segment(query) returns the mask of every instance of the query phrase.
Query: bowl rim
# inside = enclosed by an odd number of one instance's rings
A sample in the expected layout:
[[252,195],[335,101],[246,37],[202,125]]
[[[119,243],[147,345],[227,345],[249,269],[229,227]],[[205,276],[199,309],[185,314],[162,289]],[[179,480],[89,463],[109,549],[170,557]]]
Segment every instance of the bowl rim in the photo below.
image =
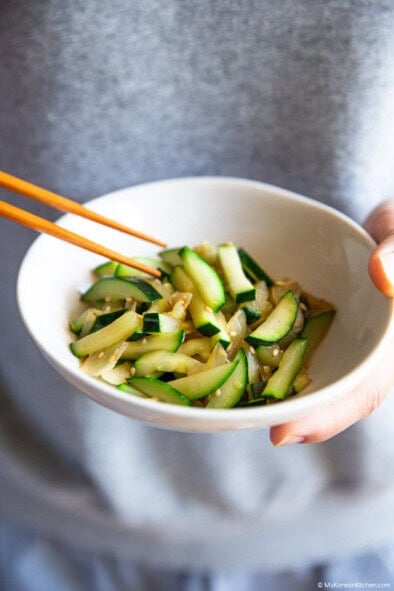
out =
[[[39,340],[30,323],[23,295],[23,278],[36,249],[45,241],[55,239],[41,234],[31,244],[24,256],[18,274],[16,290],[18,307],[25,326],[32,339],[47,359],[66,379],[75,376],[75,380],[68,379],[72,384],[90,398],[111,409],[150,424],[170,429],[183,430],[178,426],[165,425],[165,417],[180,423],[185,419],[188,425],[184,430],[191,431],[199,423],[198,431],[211,431],[209,425],[220,422],[223,426],[221,430],[239,428],[258,428],[282,423],[290,419],[306,414],[316,408],[333,401],[361,383],[371,369],[378,361],[389,341],[394,328],[394,300],[386,298],[387,311],[382,336],[367,355],[350,371],[336,381],[318,390],[296,397],[291,397],[273,405],[252,407],[252,408],[239,407],[228,409],[214,409],[191,407],[159,403],[153,400],[135,397],[123,393],[111,385],[85,374],[52,354]],[[349,225],[364,241],[372,249],[376,244],[365,229],[347,215],[331,206],[287,189],[263,182],[240,177],[222,176],[187,176],[178,178],[169,178],[129,186],[104,194],[83,204],[92,209],[101,202],[134,190],[147,190],[154,186],[185,184],[189,183],[212,184],[247,186],[271,192],[279,196],[292,199],[325,212]],[[64,214],[55,222],[62,226],[67,226],[69,221],[73,218],[72,214]],[[141,418],[143,410],[150,416],[148,420]],[[130,412],[116,410],[125,405]],[[138,417],[130,411],[134,408],[138,411]],[[99,394],[93,395],[92,390]]]

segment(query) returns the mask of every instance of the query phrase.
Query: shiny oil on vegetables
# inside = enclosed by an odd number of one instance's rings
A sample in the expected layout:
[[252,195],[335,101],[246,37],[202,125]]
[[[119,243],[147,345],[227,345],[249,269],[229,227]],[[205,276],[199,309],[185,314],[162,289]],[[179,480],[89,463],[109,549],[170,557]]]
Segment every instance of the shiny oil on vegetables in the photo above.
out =
[[70,322],[70,329],[77,338],[70,345],[72,353],[81,359],[81,367],[86,373],[112,385],[127,394],[174,404],[216,409],[272,404],[297,394],[311,382],[308,372],[312,354],[328,330],[335,314],[333,305],[308,293],[293,279],[273,280],[247,251],[230,242],[217,246],[205,242],[193,248],[187,246],[161,251],[156,258],[134,257],[162,272],[160,280],[110,260],[94,269],[95,283],[80,297],[86,307],[81,314]]

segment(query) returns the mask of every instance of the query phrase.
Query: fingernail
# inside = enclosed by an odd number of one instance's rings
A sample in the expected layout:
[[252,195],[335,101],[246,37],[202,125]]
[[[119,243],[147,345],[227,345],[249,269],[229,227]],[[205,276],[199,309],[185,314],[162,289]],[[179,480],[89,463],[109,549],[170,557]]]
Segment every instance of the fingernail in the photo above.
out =
[[291,434],[287,436],[286,436],[274,444],[276,446],[274,447],[289,445],[294,444],[301,443],[305,441],[305,437],[297,435]]
[[380,258],[381,258],[381,263],[385,274],[387,279],[389,280],[392,285],[394,285],[394,252],[392,251],[387,251],[385,252],[383,251]]

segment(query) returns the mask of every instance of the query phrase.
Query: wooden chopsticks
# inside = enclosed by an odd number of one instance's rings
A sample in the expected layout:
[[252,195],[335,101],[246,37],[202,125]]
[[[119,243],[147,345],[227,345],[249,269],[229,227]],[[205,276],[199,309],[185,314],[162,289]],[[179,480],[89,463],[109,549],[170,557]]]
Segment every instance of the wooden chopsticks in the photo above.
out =
[[[159,271],[114,251],[36,215],[0,200],[0,216],[33,229],[53,236],[90,251],[158,277],[161,275]],[[33,199],[65,212],[73,213],[80,216],[161,246],[165,246],[165,242],[132,229],[93,211],[80,204],[4,172],[0,170],[0,187]]]

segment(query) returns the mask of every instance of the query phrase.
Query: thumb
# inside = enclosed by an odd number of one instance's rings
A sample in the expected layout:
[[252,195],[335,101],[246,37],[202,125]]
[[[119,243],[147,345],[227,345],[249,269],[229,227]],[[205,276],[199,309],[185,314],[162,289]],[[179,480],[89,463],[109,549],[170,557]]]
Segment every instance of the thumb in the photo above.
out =
[[382,203],[369,216],[365,223],[365,228],[376,241],[378,245],[370,256],[368,268],[370,276],[374,284],[381,292],[390,297],[394,297],[394,198]]

